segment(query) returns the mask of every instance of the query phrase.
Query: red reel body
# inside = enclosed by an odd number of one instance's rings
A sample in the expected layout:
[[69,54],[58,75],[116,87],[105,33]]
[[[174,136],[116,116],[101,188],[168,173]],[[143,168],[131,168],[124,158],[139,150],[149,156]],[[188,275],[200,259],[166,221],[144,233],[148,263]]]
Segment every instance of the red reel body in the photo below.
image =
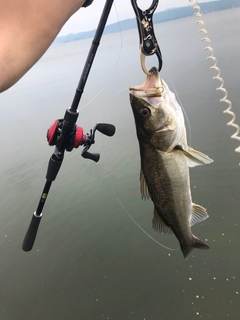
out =
[[[65,150],[70,151],[72,151],[73,148],[77,148],[82,144],[84,143],[86,139],[86,135],[83,132],[83,128],[76,125],[75,125],[72,132],[68,148]],[[61,130],[63,121],[63,119],[56,119],[50,127],[47,132],[47,140],[50,146],[56,145],[56,143],[58,139],[61,134]]]
[[50,146],[52,146],[56,144],[55,142],[56,138],[59,124],[59,120],[55,120],[53,124],[50,127],[47,132],[47,140]]

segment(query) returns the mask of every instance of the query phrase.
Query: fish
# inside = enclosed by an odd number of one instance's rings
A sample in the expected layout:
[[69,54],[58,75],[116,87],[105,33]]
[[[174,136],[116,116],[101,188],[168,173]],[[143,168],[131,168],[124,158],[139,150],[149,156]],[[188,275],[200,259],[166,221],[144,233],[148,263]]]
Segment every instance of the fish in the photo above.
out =
[[157,69],[153,67],[143,84],[139,86],[130,87],[130,102],[135,120],[136,132],[139,144],[141,169],[140,170],[140,186],[141,194],[143,199],[151,199],[154,205],[154,210],[152,224],[154,230],[161,233],[166,234],[174,233],[179,242],[181,250],[185,259],[194,248],[203,249],[209,249],[209,246],[203,242],[192,233],[191,227],[197,223],[201,222],[208,218],[208,214],[205,208],[192,202],[189,173],[189,167],[193,167],[199,165],[208,165],[214,161],[206,155],[188,146],[186,131],[182,109],[176,99],[175,93],[171,92],[166,82],[160,76]]

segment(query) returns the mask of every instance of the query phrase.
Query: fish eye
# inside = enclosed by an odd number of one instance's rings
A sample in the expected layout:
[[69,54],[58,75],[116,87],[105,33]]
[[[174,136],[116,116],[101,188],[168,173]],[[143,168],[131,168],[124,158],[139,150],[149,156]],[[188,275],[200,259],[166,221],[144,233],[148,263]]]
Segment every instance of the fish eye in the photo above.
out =
[[143,117],[148,117],[150,114],[150,110],[147,108],[141,108],[139,111],[140,115]]

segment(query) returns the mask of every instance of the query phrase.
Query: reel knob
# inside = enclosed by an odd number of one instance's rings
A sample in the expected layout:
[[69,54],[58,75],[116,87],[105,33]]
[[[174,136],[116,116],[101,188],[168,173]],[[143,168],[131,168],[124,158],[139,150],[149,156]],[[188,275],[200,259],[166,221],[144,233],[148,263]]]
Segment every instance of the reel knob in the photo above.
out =
[[96,162],[98,162],[100,158],[100,154],[96,153],[91,153],[87,151],[83,151],[81,155],[82,155],[83,158],[92,160]]

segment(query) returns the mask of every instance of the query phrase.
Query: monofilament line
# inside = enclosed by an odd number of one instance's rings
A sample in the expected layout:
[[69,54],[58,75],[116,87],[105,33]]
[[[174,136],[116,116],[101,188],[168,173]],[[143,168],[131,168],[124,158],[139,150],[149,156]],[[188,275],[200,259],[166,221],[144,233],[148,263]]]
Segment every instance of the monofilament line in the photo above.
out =
[[[113,177],[111,173],[112,172],[109,172],[110,186],[112,188],[110,188],[114,195],[114,196],[119,204],[123,210],[135,225],[149,238],[158,245],[170,251],[177,251],[180,249],[178,248],[171,248],[166,246],[159,242],[146,232],[137,222],[131,215],[125,207],[123,203],[119,198],[117,195],[113,181]],[[112,101],[116,98],[116,96],[124,91],[126,91],[130,88],[125,88],[120,90],[111,98],[111,99],[109,102],[109,106],[111,106],[113,105]],[[102,140],[103,152],[106,159],[105,145],[104,147],[103,136],[102,134]],[[105,111],[103,118],[104,119],[106,115],[106,108]]]

